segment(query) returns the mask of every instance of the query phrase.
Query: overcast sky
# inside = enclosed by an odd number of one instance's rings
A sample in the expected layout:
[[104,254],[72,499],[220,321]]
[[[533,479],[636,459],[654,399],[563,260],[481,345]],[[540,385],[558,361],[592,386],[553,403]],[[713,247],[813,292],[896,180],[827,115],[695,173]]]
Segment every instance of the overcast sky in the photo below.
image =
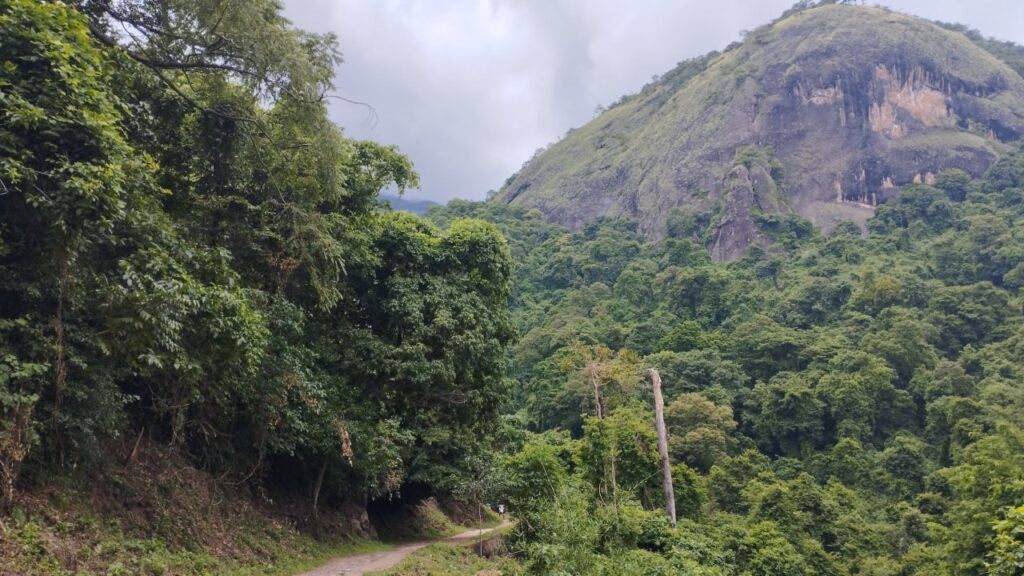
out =
[[[409,192],[408,197],[445,201],[452,198],[482,199],[488,190],[497,188],[537,149],[592,118],[595,108],[637,91],[656,74],[667,72],[679,61],[720,49],[739,38],[739,33],[768,22],[793,4],[790,0],[285,0],[285,13],[300,29],[336,33],[346,61],[338,68],[338,94],[373,106],[373,110],[333,100],[331,116],[352,137],[396,145],[413,160],[421,177],[422,190]],[[964,23],[989,36],[1024,44],[1024,0],[887,0],[880,3],[904,12],[939,20]]]

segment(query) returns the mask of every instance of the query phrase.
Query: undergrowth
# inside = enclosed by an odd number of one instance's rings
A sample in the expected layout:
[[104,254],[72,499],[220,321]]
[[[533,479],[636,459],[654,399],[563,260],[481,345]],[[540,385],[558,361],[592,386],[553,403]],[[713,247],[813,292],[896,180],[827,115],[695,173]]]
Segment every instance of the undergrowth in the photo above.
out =
[[319,536],[303,515],[308,515],[303,502],[260,500],[236,486],[218,484],[210,475],[196,469],[168,449],[149,445],[128,465],[61,478],[47,478],[43,488],[23,490],[10,514],[0,519],[0,576],[127,575],[166,576],[246,575],[265,576],[290,575],[317,566],[334,556],[388,549],[389,545],[368,539],[369,533],[354,531],[351,511],[325,510],[321,513]]

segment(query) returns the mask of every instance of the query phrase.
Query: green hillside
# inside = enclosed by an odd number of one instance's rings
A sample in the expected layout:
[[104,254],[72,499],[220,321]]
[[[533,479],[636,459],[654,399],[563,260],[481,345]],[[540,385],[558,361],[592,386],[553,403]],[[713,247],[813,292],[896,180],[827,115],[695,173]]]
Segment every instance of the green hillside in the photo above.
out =
[[[870,575],[1011,575],[1024,570],[1024,418],[1024,150],[1014,149],[979,180],[957,169],[940,173],[934,186],[910,185],[866,221],[870,236],[845,223],[825,237],[805,223],[762,217],[774,252],[755,248],[731,263],[715,263],[686,221],[670,220],[667,239],[646,243],[635,220],[599,219],[573,234],[546,222],[540,211],[489,203],[454,203],[429,215],[440,224],[475,216],[493,222],[508,239],[516,264],[511,300],[520,338],[511,351],[511,373],[519,384],[507,420],[530,431],[518,436],[502,470],[506,497],[519,521],[511,545],[530,574]],[[679,525],[671,529],[664,515],[648,367],[662,374]]]
[[834,210],[837,203],[865,213],[909,183],[927,180],[944,168],[959,168],[979,177],[1004,147],[1024,134],[1024,80],[1015,70],[962,34],[924,20],[879,8],[829,4],[795,11],[746,35],[742,44],[683,63],[635,95],[626,97],[525,164],[498,193],[497,201],[541,210],[548,219],[577,231],[600,216],[635,218],[645,239],[664,238],[668,215],[676,208],[708,216],[708,247],[720,236],[739,235],[751,239],[714,254],[719,259],[738,258],[750,243],[764,244],[765,235],[750,218],[721,222],[713,216],[730,204],[727,177],[738,149],[754,145],[771,151],[783,166],[775,185],[783,189],[787,202],[766,208],[753,202],[748,209],[797,214],[828,230],[846,217]]

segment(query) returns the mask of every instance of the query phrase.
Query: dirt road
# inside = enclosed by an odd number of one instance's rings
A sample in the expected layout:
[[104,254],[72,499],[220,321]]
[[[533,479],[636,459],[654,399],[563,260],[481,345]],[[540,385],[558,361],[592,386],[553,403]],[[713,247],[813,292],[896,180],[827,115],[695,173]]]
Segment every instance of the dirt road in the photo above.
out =
[[405,544],[387,551],[361,554],[335,558],[319,568],[303,573],[297,576],[360,576],[368,572],[383,570],[394,566],[414,551],[436,542],[456,542],[467,541],[492,531],[497,528],[487,528],[489,529],[470,530],[446,539]]

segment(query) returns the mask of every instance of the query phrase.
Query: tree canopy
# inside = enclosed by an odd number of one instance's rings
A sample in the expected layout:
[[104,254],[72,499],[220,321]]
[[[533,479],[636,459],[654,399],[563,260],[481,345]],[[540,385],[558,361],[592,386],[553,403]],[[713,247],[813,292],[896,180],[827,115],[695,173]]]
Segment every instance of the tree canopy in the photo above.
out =
[[[682,212],[669,219],[665,240],[644,244],[630,221],[599,220],[576,234],[550,228],[537,213],[491,203],[453,202],[428,214],[437,223],[469,215],[493,221],[515,248],[511,308],[522,335],[510,350],[511,373],[518,383],[512,408],[535,434],[507,464],[512,475],[523,474],[526,455],[551,454],[544,467],[551,485],[515,500],[525,522],[520,545],[530,567],[542,574],[558,561],[570,573],[822,574],[917,574],[980,575],[1020,571],[1014,534],[1021,498],[1021,422],[1022,297],[1018,273],[1024,259],[1021,150],[1018,146],[997,162],[983,179],[956,170],[940,172],[933,185],[912,185],[878,208],[865,235],[851,223],[829,234],[803,233],[723,264],[710,261],[706,235],[692,232],[696,221]],[[677,504],[688,520],[671,530],[658,513],[658,465],[652,442],[651,392],[642,370],[656,366],[663,376]],[[566,515],[587,515],[591,524],[569,526]],[[624,538],[612,545],[587,531]],[[564,490],[588,494],[569,498]]]
[[0,13],[0,477],[4,504],[9,503],[21,472],[95,465],[111,441],[140,433],[180,448],[200,467],[247,482],[270,485],[299,477],[323,499],[366,501],[415,482],[442,493],[455,487],[468,457],[489,450],[484,430],[508,396],[504,352],[514,333],[507,307],[511,261],[507,243],[491,224],[458,218],[442,229],[417,218],[387,210],[377,193],[418,185],[411,162],[392,147],[349,139],[327,118],[326,101],[339,55],[334,39],[293,29],[276,2],[48,2],[9,0]]

